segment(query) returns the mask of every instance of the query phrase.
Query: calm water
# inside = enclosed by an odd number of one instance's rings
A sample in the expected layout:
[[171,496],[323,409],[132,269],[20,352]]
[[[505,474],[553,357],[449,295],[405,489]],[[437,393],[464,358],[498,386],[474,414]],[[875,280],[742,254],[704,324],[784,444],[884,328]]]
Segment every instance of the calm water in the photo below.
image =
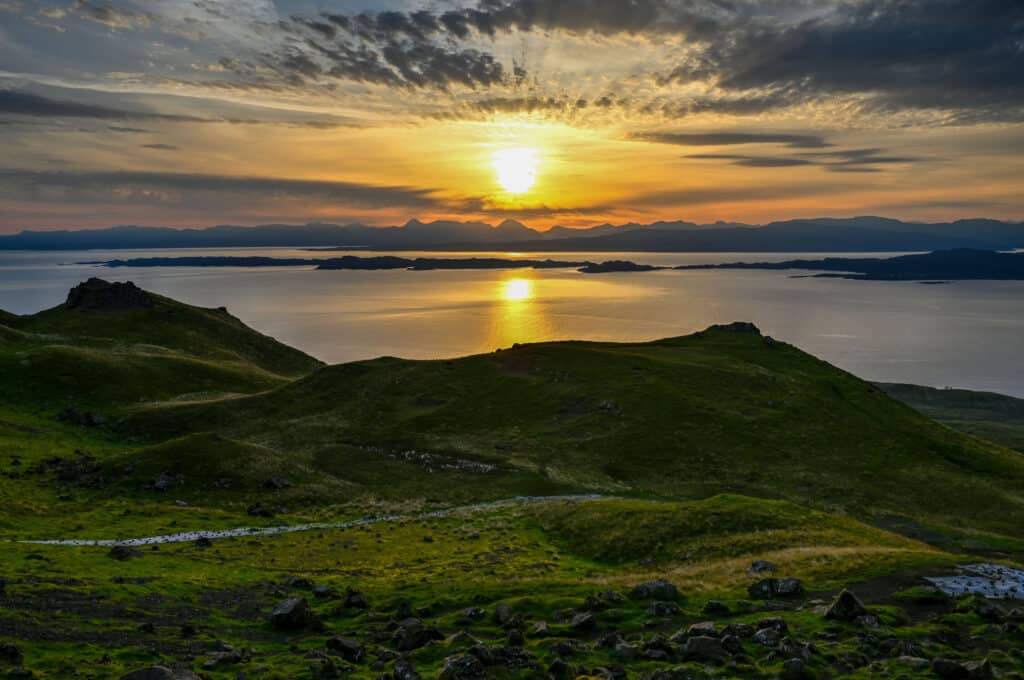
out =
[[[0,253],[0,308],[17,313],[31,313],[63,301],[68,288],[90,276],[133,281],[143,287],[199,306],[224,306],[251,326],[331,363],[388,355],[416,358],[439,358],[488,351],[517,342],[563,339],[646,340],[690,333],[715,323],[749,319],[769,334],[792,343],[866,379],[990,390],[1024,397],[1024,282],[964,282],[942,285],[794,278],[782,271],[706,271],[584,275],[571,271],[317,271],[307,268],[242,269],[198,268],[108,269],[67,263],[116,258],[207,254],[289,256],[312,256],[308,251],[285,249],[239,249],[231,250],[187,250]],[[558,253],[556,259],[625,259],[654,265],[792,259],[792,255],[601,253]],[[403,253],[407,255],[442,256],[437,253]]]

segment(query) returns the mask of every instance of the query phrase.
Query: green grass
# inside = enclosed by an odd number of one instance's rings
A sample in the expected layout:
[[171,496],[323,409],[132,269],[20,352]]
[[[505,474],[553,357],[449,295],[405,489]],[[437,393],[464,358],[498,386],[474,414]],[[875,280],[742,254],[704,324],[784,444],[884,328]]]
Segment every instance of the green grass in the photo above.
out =
[[[970,547],[1024,555],[1024,459],[1018,453],[938,424],[872,386],[783,343],[722,329],[651,343],[548,343],[448,361],[382,359],[328,367],[247,328],[224,311],[199,309],[157,297],[154,308],[124,312],[86,312],[59,307],[27,318],[0,313],[0,536],[7,541],[0,555],[0,640],[18,643],[37,678],[119,677],[128,670],[156,662],[199,668],[221,641],[254,651],[252,662],[204,674],[211,679],[308,677],[327,636],[344,633],[365,642],[384,667],[359,664],[348,676],[376,679],[389,670],[387,631],[401,604],[429,609],[422,616],[449,635],[463,628],[492,647],[504,646],[504,633],[489,617],[498,602],[509,604],[528,621],[549,621],[554,637],[526,639],[541,668],[562,654],[557,644],[615,629],[636,640],[666,635],[706,617],[700,609],[712,597],[731,607],[723,622],[755,623],[766,615],[783,615],[795,640],[816,642],[810,669],[820,677],[872,677],[871,662],[902,678],[930,677],[891,659],[855,625],[825,622],[822,606],[838,589],[851,585],[868,599],[884,628],[868,637],[916,640],[929,656],[990,657],[1001,671],[1021,670],[1019,634],[989,625],[973,610],[923,591],[919,577],[970,559]],[[23,544],[12,539],[103,539],[392,514],[408,517],[357,528],[165,545],[123,563],[107,556],[107,548]],[[681,587],[680,613],[655,617],[644,602],[629,599],[600,609],[598,631],[580,636],[567,623],[589,595],[663,577]],[[747,601],[752,559],[769,559],[782,575],[801,578],[812,595],[792,606]],[[265,618],[274,604],[291,595],[309,596],[323,628],[287,633],[272,630]],[[597,491],[615,498],[457,511],[442,517],[416,517],[416,513],[501,498]],[[745,641],[743,653],[714,677],[770,677],[780,673],[783,657]],[[305,576],[338,592],[357,587],[372,599],[369,611],[338,608],[340,602],[285,584],[289,576]],[[407,655],[424,677],[433,677],[459,644],[445,640]],[[571,658],[581,674],[622,660],[593,646]],[[107,416],[102,427],[82,427],[54,418],[66,406]],[[638,659],[628,664],[631,678],[676,665]],[[472,605],[488,609],[485,619],[463,623],[458,612]],[[931,545],[877,527],[914,527]],[[252,517],[246,511],[255,501],[278,513],[274,518]],[[488,670],[497,678],[536,677],[536,672]],[[179,634],[185,622],[199,629],[192,639]],[[289,480],[283,489],[266,483],[275,477]],[[847,670],[850,656],[870,660]]]
[[905,403],[926,415],[959,431],[1002,444],[1018,451],[1024,452],[1024,400],[1000,394],[956,389],[938,389],[914,385],[884,383],[878,386],[891,396]]

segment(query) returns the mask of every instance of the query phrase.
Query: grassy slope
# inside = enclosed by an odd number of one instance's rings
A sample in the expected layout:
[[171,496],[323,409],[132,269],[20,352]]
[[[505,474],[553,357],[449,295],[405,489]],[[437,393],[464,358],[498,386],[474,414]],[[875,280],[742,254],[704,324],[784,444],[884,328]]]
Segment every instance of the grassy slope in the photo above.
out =
[[878,386],[892,397],[905,403],[926,415],[963,432],[996,442],[1024,453],[1024,400],[1000,394],[956,389],[939,389],[914,385],[882,383]]
[[[1014,534],[1024,520],[1024,459],[1009,450],[949,430],[886,396],[881,390],[791,347],[753,334],[718,330],[646,344],[548,343],[450,361],[377,360],[330,367],[268,393],[214,403],[140,408],[128,421],[129,431],[161,439],[201,428],[311,459],[320,469],[363,485],[370,494],[405,496],[418,491],[424,475],[409,464],[384,471],[381,462],[408,451],[493,464],[503,470],[582,489],[696,499],[724,492],[789,499],[872,517],[894,513],[941,525]],[[453,494],[473,498],[490,493],[490,475],[465,475]]]
[[230,393],[250,393],[268,389],[305,374],[320,366],[316,360],[253,330],[223,310],[198,308],[152,294],[155,303],[151,308],[128,311],[81,311],[61,305],[30,316],[0,315],[0,375],[7,403],[58,410],[65,406],[114,410],[141,401],[165,400],[192,396],[205,397]]

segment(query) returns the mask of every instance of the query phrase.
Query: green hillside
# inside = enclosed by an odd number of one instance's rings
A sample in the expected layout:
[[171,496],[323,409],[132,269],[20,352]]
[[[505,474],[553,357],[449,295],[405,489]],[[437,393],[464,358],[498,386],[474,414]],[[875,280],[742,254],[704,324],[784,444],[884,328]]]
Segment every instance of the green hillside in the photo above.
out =
[[879,383],[880,388],[894,398],[907,404],[924,414],[957,430],[999,443],[1010,448],[1024,452],[1024,400],[1000,394],[958,389],[941,389],[907,384]]
[[[328,367],[245,326],[224,311],[195,308],[125,285],[92,281],[73,290],[65,304],[32,316],[0,315],[0,575],[0,673],[13,677],[214,680],[253,678],[440,680],[611,678],[615,679],[905,677],[990,677],[988,661],[1002,674],[1023,671],[1017,611],[980,600],[952,600],[924,583],[922,575],[946,575],[975,554],[1005,562],[1024,553],[1024,456],[938,424],[875,387],[741,323],[651,343],[545,343],[447,361],[374,360]],[[828,602],[847,586],[870,608],[866,616],[826,618]],[[768,577],[798,585],[788,596],[764,595]],[[280,624],[271,612],[301,601],[301,617]],[[666,579],[653,599],[631,588],[651,579]]]
[[0,378],[3,382],[6,401],[22,406],[31,405],[54,409],[69,406],[113,410],[142,401],[258,392],[308,373],[321,365],[314,359],[249,328],[224,309],[202,309],[137,289],[131,284],[111,284],[94,279],[73,289],[65,303],[33,315],[19,316],[4,313],[0,318]]
[[1024,519],[1024,459],[1012,451],[948,430],[889,397],[881,390],[785,344],[764,337],[746,325],[714,328],[692,336],[639,344],[562,342],[523,346],[491,354],[446,361],[407,361],[389,358],[330,367],[267,393],[213,403],[143,407],[126,421],[129,433],[163,440],[199,428],[307,458],[323,471],[363,485],[365,493],[395,498],[421,494],[425,478],[445,479],[446,495],[465,500],[495,495],[492,480],[516,474],[589,491],[696,499],[725,492],[788,499],[872,519],[894,513],[948,528],[975,529],[1012,534]]

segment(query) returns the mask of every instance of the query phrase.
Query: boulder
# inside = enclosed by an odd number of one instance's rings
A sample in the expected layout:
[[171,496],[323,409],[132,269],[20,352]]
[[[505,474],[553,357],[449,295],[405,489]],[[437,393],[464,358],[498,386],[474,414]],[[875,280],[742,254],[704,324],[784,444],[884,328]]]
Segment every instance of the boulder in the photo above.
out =
[[370,603],[367,597],[359,591],[349,588],[347,588],[344,597],[343,606],[348,608],[361,609],[370,609]]
[[271,510],[264,507],[261,503],[257,502],[247,507],[247,513],[249,516],[258,517],[269,518],[274,516],[274,514]]
[[941,658],[935,658],[931,664],[932,672],[937,676],[946,680],[988,680],[994,677],[994,671],[988,660],[962,662]]
[[676,603],[671,601],[655,601],[646,610],[648,615],[658,617],[674,616],[679,613],[680,609]]
[[593,614],[589,612],[583,612],[574,616],[571,621],[570,626],[573,630],[580,631],[590,631],[595,629],[597,625],[597,621]]
[[190,670],[184,669],[172,669],[162,666],[157,665],[132,671],[122,676],[120,680],[200,680],[198,676]]
[[675,585],[663,579],[658,579],[637,584],[631,591],[631,597],[638,599],[677,600],[679,593]]
[[108,557],[121,561],[125,561],[131,559],[144,557],[142,551],[130,546],[124,545],[115,545],[107,553]]
[[844,589],[835,599],[825,614],[825,619],[847,622],[852,622],[856,620],[860,617],[869,615],[869,612],[852,592]]
[[392,677],[396,680],[421,680],[421,676],[416,670],[414,666],[407,660],[403,658],[399,658],[394,664],[392,671]]
[[759,559],[752,562],[747,572],[752,575],[758,575],[777,571],[778,567],[773,563],[766,560]]
[[719,639],[711,636],[698,635],[693,637],[688,638],[682,650],[682,655],[686,660],[702,662],[713,662],[722,660],[730,656]]
[[718,633],[715,623],[710,621],[703,622],[695,623],[686,628],[686,637],[704,636],[717,637]]
[[366,654],[365,647],[360,643],[353,639],[340,636],[335,636],[326,640],[325,647],[332,653],[351,663],[361,663],[364,659]]
[[21,666],[24,659],[21,649],[16,645],[12,643],[4,643],[0,645],[0,662],[10,665],[17,666]]
[[814,676],[807,670],[806,663],[802,658],[790,658],[783,662],[782,671],[779,677],[783,680],[807,680]]
[[277,630],[297,630],[307,627],[314,621],[314,617],[305,598],[290,598],[279,604],[273,609],[269,617],[270,624]]
[[438,675],[438,680],[482,680],[488,676],[483,664],[477,657],[468,654],[451,656],[445,659]]
[[436,628],[424,625],[420,620],[412,618],[400,622],[393,636],[393,640],[400,652],[406,652],[421,648],[433,641],[444,640],[444,634]]
[[702,613],[707,616],[713,616],[718,617],[723,616],[727,616],[731,613],[729,607],[720,601],[716,600],[708,600],[702,608]]
[[748,592],[751,597],[758,599],[787,598],[801,597],[804,593],[803,582],[795,578],[784,578],[780,579],[770,578],[761,580],[753,584],[748,587]]

